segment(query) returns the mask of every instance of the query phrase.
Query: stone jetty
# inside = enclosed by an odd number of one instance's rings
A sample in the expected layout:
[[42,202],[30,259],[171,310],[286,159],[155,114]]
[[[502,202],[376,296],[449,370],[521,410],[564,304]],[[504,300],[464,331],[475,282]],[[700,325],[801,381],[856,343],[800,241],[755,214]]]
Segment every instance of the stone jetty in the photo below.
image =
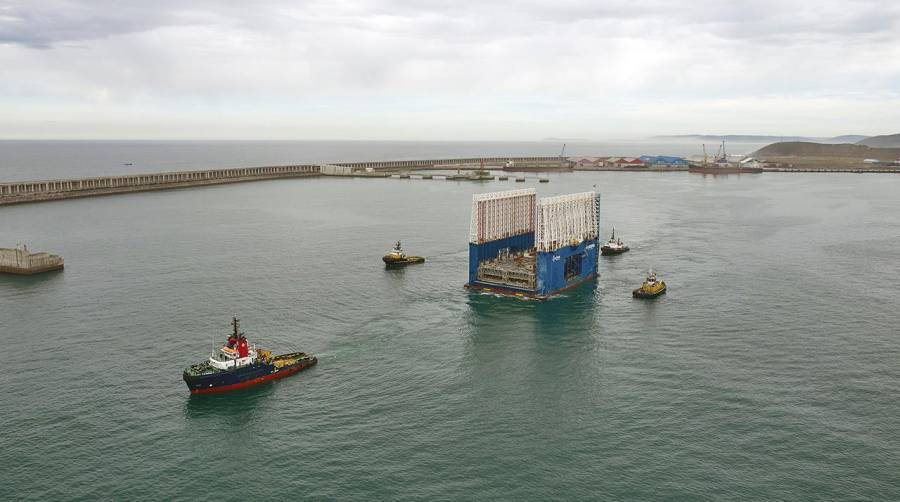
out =
[[0,273],[4,273],[24,275],[29,275],[56,270],[60,270],[64,268],[64,261],[62,257],[44,252],[31,253],[25,245],[13,249],[5,248],[0,248]]

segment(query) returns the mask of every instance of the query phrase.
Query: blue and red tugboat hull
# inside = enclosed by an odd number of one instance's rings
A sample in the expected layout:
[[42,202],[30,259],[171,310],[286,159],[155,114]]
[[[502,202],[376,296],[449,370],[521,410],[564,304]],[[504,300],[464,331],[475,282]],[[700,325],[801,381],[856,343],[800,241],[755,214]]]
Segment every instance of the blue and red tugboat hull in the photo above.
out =
[[272,364],[263,363],[255,364],[234,370],[225,370],[210,374],[196,376],[185,372],[183,378],[192,394],[203,394],[225,392],[241,389],[290,376],[316,364],[318,358],[310,357],[301,360],[294,364],[278,368]]

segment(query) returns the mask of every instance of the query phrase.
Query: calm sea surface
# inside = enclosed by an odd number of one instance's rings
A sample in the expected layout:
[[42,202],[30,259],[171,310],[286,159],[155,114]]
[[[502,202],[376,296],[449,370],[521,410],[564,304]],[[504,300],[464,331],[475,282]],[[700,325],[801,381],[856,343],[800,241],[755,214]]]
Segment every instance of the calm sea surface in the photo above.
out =
[[[66,257],[66,271],[32,278],[0,277],[1,496],[12,500],[111,499],[122,500],[373,499],[508,500],[588,499],[809,500],[809,499],[900,500],[900,176],[765,174],[707,178],[689,173],[576,173],[551,175],[551,183],[536,185],[541,196],[598,188],[603,194],[602,227],[606,235],[613,226],[632,247],[632,252],[601,261],[601,279],[543,303],[471,294],[462,288],[467,270],[467,227],[472,193],[520,187],[516,182],[465,183],[398,179],[290,179],[0,207],[0,247],[23,241]],[[182,367],[206,357],[214,343],[223,342],[231,315],[239,315],[250,340],[279,351],[305,350],[319,356],[319,366],[274,384],[220,396],[190,396],[181,378]],[[49,144],[25,153],[4,143],[0,180],[100,173],[109,146],[75,145],[83,157],[72,157],[73,144]],[[143,171],[195,166],[199,159],[212,168],[243,147],[209,145],[210,151],[186,161],[179,146],[118,146]],[[428,256],[428,264],[395,271],[384,271],[380,257],[398,238],[410,252]],[[669,293],[655,302],[633,300],[630,293],[652,265],[669,284]],[[453,153],[421,144],[381,145],[383,158],[435,157]],[[265,164],[290,160],[276,145],[268,156],[248,154],[233,163]],[[343,158],[325,144],[316,144],[321,159]],[[145,170],[141,157],[158,159]]]

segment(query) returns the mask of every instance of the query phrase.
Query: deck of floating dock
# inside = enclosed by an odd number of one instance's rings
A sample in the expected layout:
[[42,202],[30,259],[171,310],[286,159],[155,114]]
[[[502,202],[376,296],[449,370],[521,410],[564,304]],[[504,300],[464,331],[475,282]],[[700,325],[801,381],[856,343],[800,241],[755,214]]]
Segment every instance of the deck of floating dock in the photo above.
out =
[[42,252],[38,253],[30,253],[27,248],[17,249],[0,248],[0,273],[4,273],[22,275],[31,275],[56,270],[60,270],[64,268],[64,261],[62,257],[55,255]]
[[511,253],[499,254],[497,258],[485,260],[477,264],[476,278],[477,282],[489,285],[512,288],[519,288],[531,290],[535,290],[537,285],[536,276],[536,259],[533,252]]

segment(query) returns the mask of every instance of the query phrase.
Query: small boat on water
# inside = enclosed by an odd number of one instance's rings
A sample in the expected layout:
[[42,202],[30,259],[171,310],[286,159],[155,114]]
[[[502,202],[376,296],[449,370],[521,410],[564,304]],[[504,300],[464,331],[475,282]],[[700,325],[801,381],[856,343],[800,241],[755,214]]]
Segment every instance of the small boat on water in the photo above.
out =
[[393,249],[383,256],[383,261],[385,264],[386,268],[394,268],[404,266],[411,264],[425,263],[425,258],[420,256],[407,256],[402,249],[401,241],[397,241],[397,242]]
[[615,238],[615,229],[613,228],[611,236],[608,242],[601,247],[601,255],[614,255],[623,253],[629,251],[629,246],[623,243],[621,238]]
[[251,346],[238,326],[240,322],[235,316],[232,320],[233,332],[228,338],[225,345],[214,351],[207,360],[193,365],[184,370],[183,378],[192,394],[201,394],[222,392],[240,389],[292,375],[317,364],[317,358],[301,352],[273,355],[270,351]]
[[654,298],[666,293],[666,283],[657,279],[656,273],[652,271],[649,271],[646,279],[641,286],[633,291],[633,296],[637,298]]

